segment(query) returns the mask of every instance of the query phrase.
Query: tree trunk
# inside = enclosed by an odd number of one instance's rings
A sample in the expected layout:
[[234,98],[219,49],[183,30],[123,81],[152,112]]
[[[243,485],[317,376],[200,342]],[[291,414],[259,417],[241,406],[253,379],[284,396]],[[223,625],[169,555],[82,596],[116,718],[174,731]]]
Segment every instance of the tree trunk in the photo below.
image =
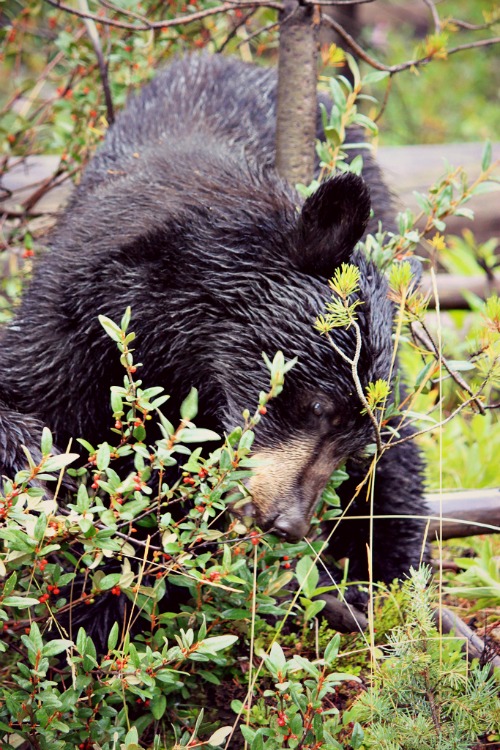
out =
[[276,157],[276,166],[281,176],[293,185],[299,182],[307,184],[312,181],[314,173],[314,147],[316,131],[316,115],[317,63],[319,18],[315,9],[311,6],[302,6],[295,0],[285,0],[281,21],[278,73]]

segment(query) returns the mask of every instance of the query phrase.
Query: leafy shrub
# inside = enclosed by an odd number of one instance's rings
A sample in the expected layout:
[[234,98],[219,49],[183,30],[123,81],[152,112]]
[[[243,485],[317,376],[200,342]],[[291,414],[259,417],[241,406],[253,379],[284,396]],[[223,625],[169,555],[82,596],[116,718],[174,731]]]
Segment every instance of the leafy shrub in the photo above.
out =
[[463,641],[455,637],[444,638],[438,633],[432,611],[434,588],[429,585],[430,572],[424,568],[414,572],[404,586],[404,624],[394,629],[389,637],[384,659],[374,673],[373,686],[359,698],[349,713],[350,717],[360,721],[364,727],[364,747],[385,750],[466,750],[472,746],[480,735],[490,731],[498,732],[500,728],[500,705],[497,682],[490,674],[489,666],[469,668],[461,653]]

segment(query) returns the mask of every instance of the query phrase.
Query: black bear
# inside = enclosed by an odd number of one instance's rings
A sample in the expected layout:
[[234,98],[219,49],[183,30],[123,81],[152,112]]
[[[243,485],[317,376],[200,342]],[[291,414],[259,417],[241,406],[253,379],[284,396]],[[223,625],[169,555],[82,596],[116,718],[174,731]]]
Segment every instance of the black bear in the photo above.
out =
[[[358,371],[362,385],[389,376],[391,367],[393,312],[382,274],[355,246],[368,227],[391,219],[391,201],[374,160],[365,156],[364,180],[348,172],[327,181],[305,203],[274,169],[276,72],[217,56],[201,55],[175,61],[129,102],[91,163],[50,240],[50,250],[40,258],[15,320],[4,331],[0,351],[0,474],[10,476],[25,463],[21,443],[36,453],[43,425],[48,425],[62,447],[70,436],[83,436],[96,445],[109,437],[109,388],[123,379],[116,352],[98,322],[98,313],[119,321],[126,307],[131,305],[144,386],[160,385],[173,397],[169,403],[174,416],[191,386],[198,387],[200,408],[197,425],[224,431],[239,423],[243,409],[253,405],[268,379],[261,352],[299,358],[286,380],[284,391],[256,430],[255,452],[265,460],[251,481],[256,518],[261,527],[291,538],[306,534],[314,508],[334,468],[347,460],[350,479],[341,489],[342,501],[348,505],[365,470],[364,451],[373,440],[372,426],[356,393],[350,366],[312,326],[330,295],[327,281],[342,262],[353,262],[360,270],[358,321],[362,338]],[[420,561],[424,527],[420,456],[410,441],[385,453],[378,465],[373,498],[374,513],[384,517],[373,524],[373,577],[386,582],[401,576]],[[366,581],[370,523],[362,519],[341,524],[331,543],[334,557],[350,557],[350,578]],[[341,350],[352,357],[357,342],[353,327],[335,329],[330,336]],[[366,518],[370,508],[363,490],[349,511]],[[375,217],[370,222],[370,195]]]

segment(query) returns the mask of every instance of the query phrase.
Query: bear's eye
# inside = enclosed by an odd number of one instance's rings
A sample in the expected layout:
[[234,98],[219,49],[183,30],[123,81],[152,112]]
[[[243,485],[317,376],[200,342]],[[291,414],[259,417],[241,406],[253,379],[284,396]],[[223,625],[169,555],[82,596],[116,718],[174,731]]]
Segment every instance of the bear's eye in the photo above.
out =
[[318,417],[322,416],[324,412],[324,408],[323,404],[319,401],[314,401],[311,407],[311,409],[313,414],[317,417]]

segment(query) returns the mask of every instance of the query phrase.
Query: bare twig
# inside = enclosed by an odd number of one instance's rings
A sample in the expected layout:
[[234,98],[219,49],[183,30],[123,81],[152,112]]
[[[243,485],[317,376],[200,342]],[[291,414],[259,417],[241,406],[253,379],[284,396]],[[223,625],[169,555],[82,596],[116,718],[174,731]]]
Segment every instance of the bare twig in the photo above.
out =
[[441,363],[451,377],[467,394],[473,398],[479,412],[483,415],[485,414],[484,406],[480,399],[476,397],[469,385],[463,379],[458,372],[452,369],[443,354],[439,352],[437,346],[424,322],[420,320],[420,324],[425,334],[425,337],[420,334],[416,328],[415,323],[411,323],[410,326],[413,336],[422,344],[428,348],[430,348],[435,356],[440,358]]
[[454,25],[459,28],[472,31],[481,30],[486,30],[496,23],[498,23],[498,19],[493,20],[492,22],[481,24],[475,24],[455,18],[451,18],[447,20],[447,25]]
[[[395,74],[404,70],[428,64],[436,57],[433,53],[426,56],[395,65],[385,65],[367,53],[345,30],[340,24],[328,15],[322,14],[322,21],[331,28],[334,29],[351,50],[361,59],[375,69]],[[490,39],[485,39],[457,46],[446,50],[446,56],[465,50],[493,45],[500,43],[500,37],[493,37]],[[313,4],[314,0],[302,0],[304,2]]]
[[281,20],[277,20],[266,25],[258,29],[254,32],[246,36],[245,40],[242,40],[237,46],[237,50],[242,44],[246,43],[260,35],[275,28],[279,28],[282,22]]
[[238,0],[238,2],[231,2],[228,0],[220,5],[201,11],[173,18],[139,24],[134,24],[116,20],[105,16],[100,16],[96,14],[84,12],[71,7],[57,0],[44,0],[51,6],[84,19],[89,19],[101,24],[118,28],[134,31],[148,31],[154,29],[162,29],[192,23],[207,17],[239,8],[253,8],[264,7],[273,8],[279,11],[283,10],[283,4],[275,0]]
[[[239,29],[245,26],[255,12],[255,9],[250,9],[242,18],[237,20],[233,27],[225,39],[216,50],[218,53],[222,52],[229,42],[237,34]],[[244,40],[238,44],[238,48],[241,44],[245,44],[248,42],[249,36],[246,36]]]
[[439,34],[441,30],[441,22],[438,13],[434,4],[432,0],[423,0],[424,4],[429,8],[432,16],[434,25],[435,33]]
[[[434,617],[436,624],[441,623],[441,628],[443,633],[454,633],[456,637],[464,639],[464,649],[469,660],[476,658],[481,658],[486,649],[485,643],[469,627],[465,622],[449,609],[444,607],[434,611]],[[500,656],[495,654],[488,660],[492,667],[500,667]]]
[[[114,121],[114,110],[109,81],[108,72],[108,65],[106,61],[102,50],[101,41],[95,23],[92,19],[85,17],[84,23],[98,62],[104,94],[106,106],[108,123],[111,125]],[[81,11],[86,14],[90,14],[87,0],[78,0],[78,4]]]
[[407,437],[399,439],[393,442],[390,442],[383,446],[384,451],[391,448],[415,439],[415,438],[433,431],[445,425],[453,419],[465,408],[475,402],[486,386],[489,381],[489,374],[483,381],[481,385],[473,396],[460,404],[450,415],[441,421],[431,426],[418,431]]

